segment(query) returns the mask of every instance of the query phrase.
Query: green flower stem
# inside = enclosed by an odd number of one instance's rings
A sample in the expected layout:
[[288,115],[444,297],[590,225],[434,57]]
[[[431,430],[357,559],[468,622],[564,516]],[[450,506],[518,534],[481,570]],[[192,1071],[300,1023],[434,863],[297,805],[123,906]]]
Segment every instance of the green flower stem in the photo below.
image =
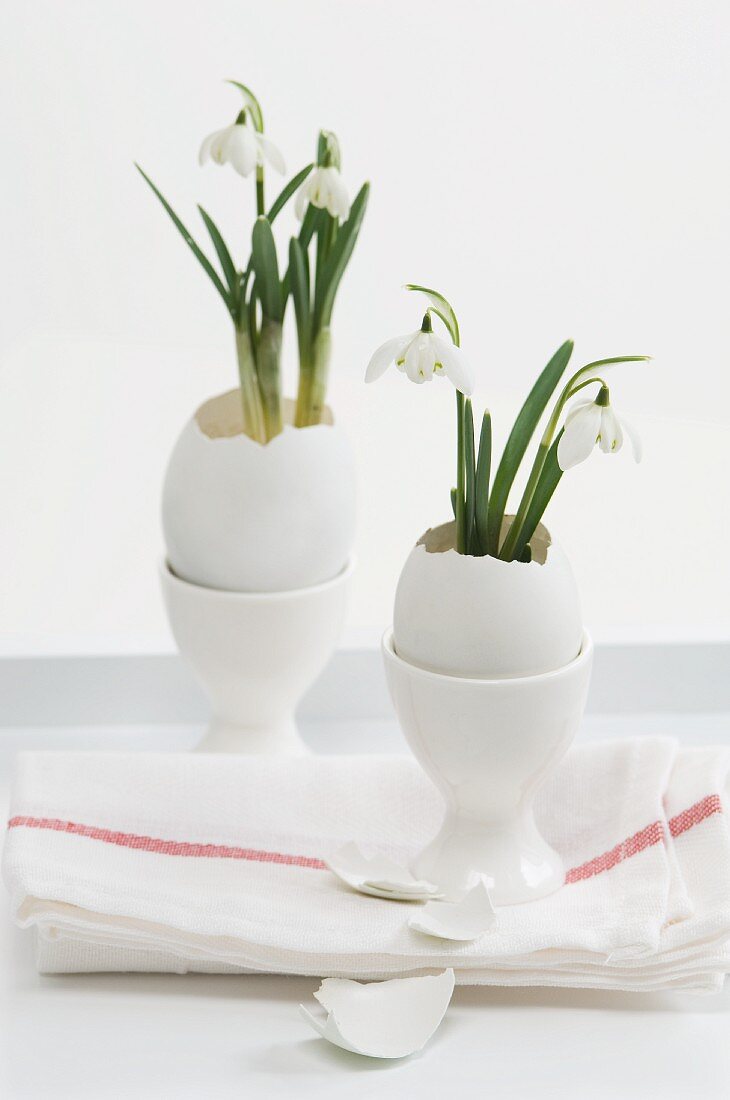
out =
[[300,364],[300,377],[295,417],[295,423],[298,428],[319,424],[324,410],[331,352],[331,336],[329,328],[323,328],[317,334],[313,342],[308,362]]
[[264,421],[267,441],[280,433],[283,427],[281,405],[280,363],[282,340],[282,324],[263,316],[258,344],[257,365],[258,382],[262,401]]
[[336,236],[337,224],[337,220],[323,210],[323,223],[317,234],[317,248],[316,255],[315,276],[316,282],[320,282],[322,269],[330,252]]
[[267,438],[262,401],[256,373],[256,367],[248,329],[236,327],[235,332],[236,344],[243,412],[243,424],[245,433],[252,439],[263,444],[267,442]]
[[305,361],[300,351],[299,368],[299,377],[294,419],[294,426],[300,429],[309,425],[309,411],[311,400],[312,377],[311,348]]
[[265,214],[264,171],[263,166],[258,165],[256,171],[256,201],[257,217]]
[[471,400],[467,398],[464,403],[464,455],[465,477],[465,545],[467,554],[476,555],[477,551],[476,544],[475,517],[476,473],[474,433],[472,407]]

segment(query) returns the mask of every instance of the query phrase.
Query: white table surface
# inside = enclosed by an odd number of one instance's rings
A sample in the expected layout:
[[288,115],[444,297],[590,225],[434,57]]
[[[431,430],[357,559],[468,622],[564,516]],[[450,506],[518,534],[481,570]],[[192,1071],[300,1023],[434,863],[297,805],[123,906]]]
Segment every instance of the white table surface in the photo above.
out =
[[[423,1098],[463,1097],[506,1098],[620,1098],[626,1100],[677,1097],[712,1099],[730,1097],[730,990],[714,997],[541,990],[457,989],[444,1023],[422,1055],[396,1063],[374,1061],[342,1052],[314,1035],[298,1014],[297,1003],[309,1000],[317,980],[256,976],[83,975],[39,977],[34,968],[32,934],[17,930],[7,918],[0,921],[0,1094],[1,1100],[87,1098],[269,1098]],[[194,727],[119,727],[0,730],[0,800],[5,810],[12,757],[18,748],[187,749],[199,734]],[[730,741],[730,716],[594,716],[586,720],[583,737],[663,732],[695,744]],[[391,724],[322,724],[304,731],[315,748],[325,751],[398,751],[403,745]]]

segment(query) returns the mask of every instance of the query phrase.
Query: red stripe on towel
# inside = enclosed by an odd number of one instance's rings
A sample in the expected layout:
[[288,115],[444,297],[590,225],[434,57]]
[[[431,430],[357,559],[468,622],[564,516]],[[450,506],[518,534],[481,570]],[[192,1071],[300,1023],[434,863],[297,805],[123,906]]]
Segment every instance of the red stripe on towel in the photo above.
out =
[[[664,829],[661,821],[655,821],[608,851],[567,872],[566,883],[573,883],[585,880],[612,868],[626,859],[656,844],[664,842]],[[713,814],[722,813],[723,809],[720,795],[714,794],[707,796],[669,820],[668,826],[671,837],[677,837]]]
[[[8,829],[21,827],[48,830],[67,833],[122,847],[173,856],[201,858],[220,858],[267,863],[321,870],[327,869],[325,863],[321,858],[225,845],[195,843],[167,840],[85,825],[59,819],[15,816],[8,821]],[[609,870],[629,858],[648,848],[664,841],[664,830],[662,821],[655,821],[608,851],[568,871],[566,875],[566,883],[580,882]],[[720,795],[712,793],[668,821],[668,828],[673,837],[679,836],[711,815],[724,812]]]
[[707,796],[679,814],[669,820],[668,825],[672,837],[677,837],[711,815],[724,812],[719,794],[713,794]]
[[566,883],[575,883],[595,876],[611,869],[628,858],[654,845],[663,841],[663,826],[661,821],[655,821],[608,851],[596,857],[577,867],[570,869],[566,874]]
[[204,858],[219,858],[279,864],[323,870],[327,867],[322,860],[314,857],[293,855],[276,852],[224,845],[195,843],[167,840],[100,828],[57,819],[15,816],[8,823],[8,828],[23,827],[70,833],[117,846],[173,856]]

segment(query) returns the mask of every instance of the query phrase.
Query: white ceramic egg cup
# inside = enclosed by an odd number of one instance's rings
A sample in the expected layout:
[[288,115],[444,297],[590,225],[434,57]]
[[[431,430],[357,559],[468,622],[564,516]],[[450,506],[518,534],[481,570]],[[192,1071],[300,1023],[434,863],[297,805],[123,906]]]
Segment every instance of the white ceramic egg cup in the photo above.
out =
[[181,654],[206,692],[212,707],[212,719],[199,751],[301,755],[309,752],[296,727],[295,710],[302,697],[327,664],[337,644],[345,614],[347,591],[354,567],[352,563],[332,580],[305,588],[279,592],[232,592],[190,583],[176,576],[165,561],[159,566],[162,589],[172,632]]
[[558,854],[543,839],[534,821],[533,798],[569,747],[579,729],[589,684],[594,646],[585,632],[578,657],[558,669],[537,675],[486,680],[433,673],[404,660],[395,651],[391,630],[382,639],[387,678],[396,713],[410,748],[445,800],[446,814],[439,833],[410,865],[415,876],[435,884],[447,900],[457,900],[482,880],[496,906],[535,900],[556,890],[564,883],[564,868]]

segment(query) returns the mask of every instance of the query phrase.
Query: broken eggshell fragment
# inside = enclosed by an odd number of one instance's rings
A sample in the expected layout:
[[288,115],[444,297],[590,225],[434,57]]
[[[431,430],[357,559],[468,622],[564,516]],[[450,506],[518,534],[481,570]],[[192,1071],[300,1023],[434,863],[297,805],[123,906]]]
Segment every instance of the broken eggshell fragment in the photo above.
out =
[[300,1010],[305,1020],[324,1038],[335,1045],[357,1054],[378,1058],[393,1059],[402,1058],[422,1050],[442,1021],[452,996],[455,982],[454,970],[448,969],[439,974],[374,982],[365,984],[349,979],[325,978],[314,996],[328,1013],[326,1017],[316,1016],[301,1004]]
[[415,914],[409,921],[409,927],[419,932],[439,938],[458,941],[470,941],[478,938],[493,928],[498,920],[486,886],[483,881],[475,886],[458,902],[431,901]]
[[365,856],[353,841],[341,847],[327,862],[327,866],[333,873],[350,887],[363,893],[393,900],[426,900],[441,897],[440,892],[431,882],[416,879],[407,868],[400,866],[388,857],[381,855],[370,857]]

